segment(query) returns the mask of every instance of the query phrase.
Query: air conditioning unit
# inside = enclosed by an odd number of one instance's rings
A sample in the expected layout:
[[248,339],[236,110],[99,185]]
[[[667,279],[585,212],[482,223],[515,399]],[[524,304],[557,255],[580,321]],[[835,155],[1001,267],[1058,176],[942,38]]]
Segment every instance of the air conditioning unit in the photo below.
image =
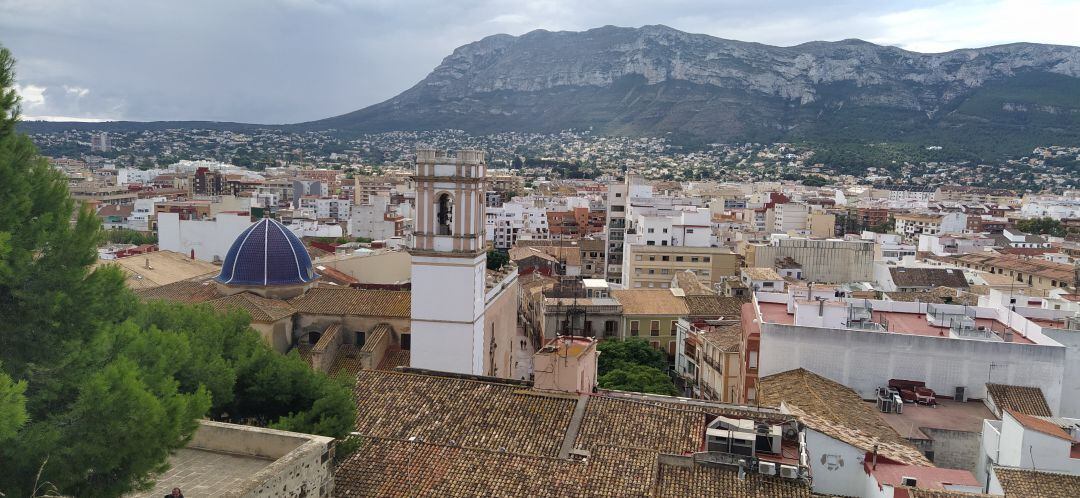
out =
[[776,463],[770,462],[759,462],[758,467],[758,473],[765,475],[776,475]]
[[795,479],[799,478],[799,471],[797,467],[793,466],[785,465],[780,465],[780,476],[784,478]]

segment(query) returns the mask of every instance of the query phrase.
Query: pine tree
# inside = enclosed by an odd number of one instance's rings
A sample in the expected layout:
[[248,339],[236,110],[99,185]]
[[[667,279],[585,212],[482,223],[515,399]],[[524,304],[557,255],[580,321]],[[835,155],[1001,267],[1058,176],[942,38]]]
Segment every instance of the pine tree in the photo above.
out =
[[78,209],[68,195],[65,178],[40,157],[28,137],[15,131],[19,110],[13,87],[13,61],[9,50],[0,48],[0,370],[0,436],[7,436],[0,449],[0,491],[8,496],[29,496],[48,490],[75,496],[117,496],[146,483],[162,467],[170,451],[185,444],[211,403],[205,388],[181,393],[169,355],[177,342],[174,336],[144,334],[128,319],[139,304],[124,285],[122,275],[113,267],[90,271],[102,233],[98,219],[87,209]]

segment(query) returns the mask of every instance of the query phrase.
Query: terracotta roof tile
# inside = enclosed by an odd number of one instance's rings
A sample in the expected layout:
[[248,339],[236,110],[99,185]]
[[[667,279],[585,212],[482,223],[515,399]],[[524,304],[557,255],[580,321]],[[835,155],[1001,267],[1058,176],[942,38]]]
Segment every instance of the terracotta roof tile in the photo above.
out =
[[1072,439],[1069,433],[1055,423],[1042,418],[1024,414],[1007,408],[1006,412],[1026,428],[1032,430],[1048,435],[1066,440],[1072,443]]
[[722,317],[725,319],[739,319],[742,305],[750,301],[748,298],[736,297],[730,297],[714,295],[689,295],[685,297],[690,317]]
[[[437,497],[504,496],[659,496],[810,497],[810,490],[803,482],[753,474],[739,481],[735,467],[674,468],[658,463],[660,453],[683,454],[701,449],[707,413],[762,416],[762,412],[745,408],[691,402],[670,397],[611,392],[588,396],[583,422],[573,447],[590,453],[585,460],[558,458],[579,398],[575,395],[540,393],[519,382],[419,371],[393,372],[366,370],[358,373],[355,394],[358,407],[357,428],[363,446],[336,469],[335,490],[336,496]],[[791,415],[770,413],[763,416],[790,422]]]
[[917,449],[887,424],[869,403],[864,403],[857,393],[849,388],[805,369],[800,368],[762,378],[759,382],[760,403],[771,406],[780,406],[782,402],[810,428],[867,452],[873,451],[875,444],[882,456],[903,464],[931,466],[931,462]]
[[1050,498],[1075,498],[1080,488],[1080,475],[1036,471],[1032,470],[994,466],[993,471],[1006,496]]
[[355,390],[358,412],[356,431],[364,435],[404,439],[415,436],[427,442],[439,444],[456,444],[471,447],[547,456],[557,456],[576,401],[569,398],[538,395],[519,385],[389,371],[366,370],[359,373]]
[[337,287],[316,287],[309,290],[302,296],[293,299],[289,302],[299,313],[310,314],[365,316],[400,318],[409,318],[411,314],[411,293],[406,291],[371,290]]
[[649,315],[684,316],[690,313],[683,298],[676,296],[668,289],[631,289],[629,290],[611,290],[611,295],[622,304],[625,315]]
[[202,302],[223,297],[212,280],[204,280],[198,281],[184,280],[152,288],[136,290],[136,294],[144,300],[163,300],[190,303]]
[[929,268],[891,267],[889,270],[894,284],[900,288],[935,287],[968,288],[968,283],[963,271],[959,269],[937,268]]
[[410,350],[405,350],[398,348],[392,348],[387,350],[381,362],[376,368],[380,370],[393,370],[398,367],[406,367],[410,366],[411,358]]
[[219,312],[227,312],[237,310],[244,310],[249,314],[253,322],[270,323],[293,315],[296,311],[288,302],[281,300],[268,299],[248,292],[243,292],[211,300],[206,303]]
[[357,348],[351,344],[342,344],[339,347],[333,362],[329,368],[328,373],[332,378],[343,374],[354,377],[364,368]]
[[595,396],[588,401],[585,417],[576,441],[576,447],[590,449],[598,445],[618,443],[623,446],[676,454],[701,450],[705,429],[705,413],[696,410],[659,405],[637,401]]
[[1039,387],[1018,386],[988,383],[986,386],[988,394],[996,407],[1000,410],[1012,410],[1023,414],[1050,417],[1052,413]]
[[730,324],[706,327],[703,332],[702,338],[710,343],[719,350],[723,352],[736,352],[741,350],[743,333],[741,323],[736,322]]

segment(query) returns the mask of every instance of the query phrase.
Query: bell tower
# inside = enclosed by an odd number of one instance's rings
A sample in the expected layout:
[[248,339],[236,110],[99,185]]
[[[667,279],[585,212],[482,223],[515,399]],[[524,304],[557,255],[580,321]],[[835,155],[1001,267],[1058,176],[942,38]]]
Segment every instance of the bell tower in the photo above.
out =
[[484,374],[484,332],[486,257],[484,200],[486,169],[483,152],[472,150],[446,151],[418,148],[416,155],[416,169],[413,177],[416,193],[416,217],[411,254],[411,365],[420,368],[471,374]]

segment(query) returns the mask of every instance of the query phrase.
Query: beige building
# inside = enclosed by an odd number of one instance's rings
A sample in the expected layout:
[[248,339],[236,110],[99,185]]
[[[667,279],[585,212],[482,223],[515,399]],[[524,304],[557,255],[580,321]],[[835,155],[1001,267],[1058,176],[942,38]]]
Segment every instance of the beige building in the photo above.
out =
[[678,353],[676,359],[676,370],[688,383],[693,392],[693,397],[730,403],[738,398],[738,386],[742,371],[741,353],[742,339],[742,332],[740,320],[725,321],[717,325],[696,326],[685,320],[681,320],[677,323],[682,349]]
[[750,243],[745,246],[745,266],[752,267],[774,268],[778,262],[788,259],[802,266],[804,279],[814,282],[832,283],[860,282],[873,280],[874,243],[870,241],[825,239],[793,238],[780,238],[764,243]]
[[738,275],[739,263],[737,255],[727,248],[673,246],[627,245],[623,260],[628,269],[624,274],[629,276],[623,284],[628,289],[669,288],[672,280],[677,273],[687,271],[694,273],[699,279],[712,285],[723,281],[725,277]]

